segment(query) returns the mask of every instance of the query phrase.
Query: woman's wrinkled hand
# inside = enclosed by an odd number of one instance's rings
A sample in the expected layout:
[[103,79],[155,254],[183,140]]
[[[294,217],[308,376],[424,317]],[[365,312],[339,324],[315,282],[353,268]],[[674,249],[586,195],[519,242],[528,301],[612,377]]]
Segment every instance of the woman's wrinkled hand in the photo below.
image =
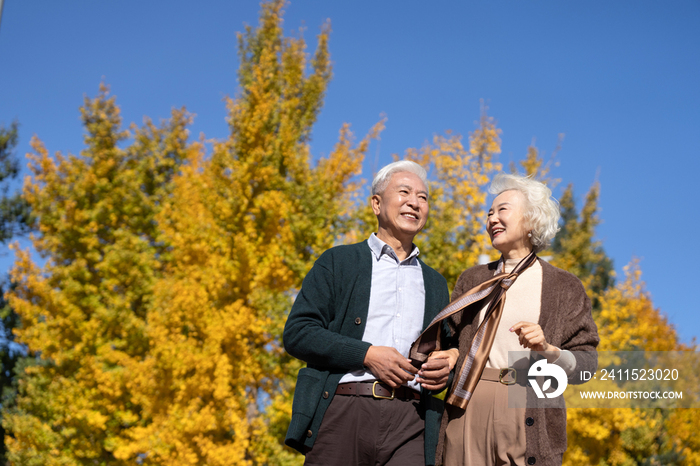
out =
[[540,325],[536,323],[521,321],[511,327],[509,330],[517,335],[521,346],[536,352],[547,358],[548,362],[554,362],[559,356],[560,349],[548,343],[545,338],[544,333]]
[[421,367],[416,380],[426,389],[433,390],[442,390],[446,385],[451,371],[455,366],[459,353],[456,348],[451,350],[441,351],[436,351],[430,354],[427,360]]
[[459,351],[455,347],[451,349],[442,351],[435,351],[430,354],[428,360],[433,359],[448,359],[449,365],[449,370],[452,371],[456,365],[459,355]]

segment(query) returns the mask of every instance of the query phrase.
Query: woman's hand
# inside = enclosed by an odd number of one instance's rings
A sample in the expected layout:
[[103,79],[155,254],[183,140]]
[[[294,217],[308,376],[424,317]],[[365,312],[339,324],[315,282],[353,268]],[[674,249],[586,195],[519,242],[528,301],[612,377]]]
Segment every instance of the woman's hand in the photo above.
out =
[[512,326],[509,330],[519,336],[520,345],[538,353],[545,357],[549,363],[556,361],[559,357],[560,349],[547,343],[542,329],[539,324],[529,322],[521,321]]
[[457,360],[459,356],[459,352],[457,348],[452,348],[452,349],[441,351],[435,351],[430,354],[428,360],[433,359],[448,359],[449,365],[449,370],[452,371],[456,364]]
[[456,364],[459,354],[458,349],[454,348],[449,350],[432,352],[427,360],[421,367],[416,380],[426,389],[433,390],[440,390],[445,387],[448,380],[449,374]]

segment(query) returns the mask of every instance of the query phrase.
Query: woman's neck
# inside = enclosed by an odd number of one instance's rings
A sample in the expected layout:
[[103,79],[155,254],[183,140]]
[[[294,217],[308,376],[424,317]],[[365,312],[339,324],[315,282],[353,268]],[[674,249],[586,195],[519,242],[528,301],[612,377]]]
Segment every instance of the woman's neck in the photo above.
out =
[[516,248],[518,249],[513,249],[505,251],[500,251],[505,261],[506,260],[517,259],[521,259],[529,255],[533,251],[529,248]]

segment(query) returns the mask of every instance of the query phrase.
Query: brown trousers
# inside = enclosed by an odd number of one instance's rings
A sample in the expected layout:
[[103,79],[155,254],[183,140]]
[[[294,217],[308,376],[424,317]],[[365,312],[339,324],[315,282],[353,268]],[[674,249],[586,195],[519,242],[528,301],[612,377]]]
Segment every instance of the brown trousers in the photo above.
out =
[[424,466],[424,421],[420,414],[419,401],[384,400],[363,396],[355,396],[335,395],[325,414],[312,449],[306,455],[305,466],[349,465]]
[[[463,415],[452,419],[447,425],[443,466],[477,465],[482,466],[499,465],[510,465],[525,466],[526,439],[525,424],[525,408],[509,408],[508,403],[508,390],[526,390],[516,385],[507,386],[498,382],[480,379]],[[453,409],[450,405],[446,405],[446,409]]]

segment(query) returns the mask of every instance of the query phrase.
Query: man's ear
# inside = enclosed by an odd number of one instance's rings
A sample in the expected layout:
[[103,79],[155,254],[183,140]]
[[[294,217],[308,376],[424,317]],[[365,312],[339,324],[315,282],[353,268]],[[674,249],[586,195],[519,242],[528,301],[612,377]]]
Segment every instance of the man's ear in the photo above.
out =
[[375,215],[380,215],[381,198],[379,194],[376,194],[371,197],[370,201],[372,209]]

